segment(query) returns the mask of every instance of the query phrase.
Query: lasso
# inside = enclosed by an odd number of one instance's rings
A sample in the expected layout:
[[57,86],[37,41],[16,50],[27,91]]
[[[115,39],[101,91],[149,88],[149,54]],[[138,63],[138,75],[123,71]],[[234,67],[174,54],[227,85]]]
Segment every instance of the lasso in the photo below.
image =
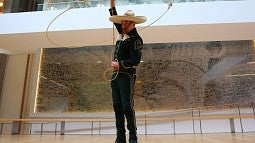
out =
[[[74,6],[71,6],[71,7],[65,10],[59,14],[52,20],[51,21],[48,25],[46,29],[45,33],[47,40],[51,42],[53,44],[59,47],[70,48],[70,47],[75,48],[82,47],[80,46],[64,46],[56,42],[50,38],[48,34],[50,26],[54,23],[56,19],[57,19],[62,15],[70,10],[74,8]],[[138,30],[139,31],[145,30],[158,21],[167,13],[172,6],[172,1],[168,2],[167,0],[162,0],[163,2],[168,3],[168,6],[165,12],[159,17],[148,25]],[[104,78],[106,81],[110,81],[114,80],[118,76],[119,70],[115,71],[116,73],[114,77],[110,78],[110,79],[106,77],[107,73],[114,70],[111,66],[110,68],[107,68],[104,72]],[[114,50],[114,38],[115,40],[114,31],[114,24],[113,27],[113,52]],[[99,42],[96,44],[102,43],[106,41],[108,41],[110,40],[105,40],[105,41]],[[84,0],[84,2],[89,2],[89,0]]]
[[[159,17],[148,25],[138,30],[139,31],[140,31],[144,30],[148,28],[155,23],[161,19],[169,10],[172,6],[172,1],[170,0],[170,2],[168,4],[167,10]],[[115,71],[116,73],[114,77],[110,79],[109,80],[106,76],[107,73],[114,70],[111,66],[110,68],[106,69],[104,73],[104,79],[107,81],[111,81],[117,78],[119,71],[120,70]],[[166,2],[166,0],[162,0],[165,2]],[[113,40],[114,38],[114,34],[113,35]],[[114,33],[114,31],[112,32]],[[113,28],[114,30],[114,27]],[[114,46],[114,43],[113,44]]]
[[51,39],[50,38],[48,34],[50,26],[54,23],[55,20],[65,13],[74,8],[74,6],[71,7],[62,12],[53,19],[48,25],[46,29],[45,33],[47,40],[51,42],[53,44],[57,46],[62,47],[68,48],[69,47],[63,46],[61,45]]

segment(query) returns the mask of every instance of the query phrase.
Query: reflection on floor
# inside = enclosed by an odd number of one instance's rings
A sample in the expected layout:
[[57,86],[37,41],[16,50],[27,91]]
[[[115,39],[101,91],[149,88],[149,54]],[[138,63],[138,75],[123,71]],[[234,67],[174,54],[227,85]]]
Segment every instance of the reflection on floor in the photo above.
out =
[[[255,133],[223,133],[220,133],[216,134],[189,134],[167,135],[140,135],[139,138],[139,143],[254,143],[255,139]],[[115,136],[111,135],[0,135],[0,143],[114,143],[114,140]]]

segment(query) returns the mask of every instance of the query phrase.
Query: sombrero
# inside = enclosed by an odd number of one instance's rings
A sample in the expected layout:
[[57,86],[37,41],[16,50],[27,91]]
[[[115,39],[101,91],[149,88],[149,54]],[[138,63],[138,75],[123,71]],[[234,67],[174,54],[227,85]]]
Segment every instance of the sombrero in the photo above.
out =
[[123,14],[125,15],[114,15],[109,17],[109,20],[112,22],[121,24],[121,21],[126,20],[132,21],[136,23],[136,24],[140,24],[146,22],[147,18],[143,16],[135,16],[135,14],[132,10],[128,10]]

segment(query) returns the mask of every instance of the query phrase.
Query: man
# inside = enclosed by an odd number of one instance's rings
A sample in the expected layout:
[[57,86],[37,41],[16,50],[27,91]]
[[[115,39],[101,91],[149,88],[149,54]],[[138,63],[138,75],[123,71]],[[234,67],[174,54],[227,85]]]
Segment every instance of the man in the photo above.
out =
[[119,34],[116,42],[113,61],[111,62],[111,66],[114,70],[113,75],[113,80],[111,81],[112,95],[113,106],[115,114],[116,122],[117,137],[115,143],[126,143],[125,117],[127,121],[127,128],[129,131],[129,143],[137,143],[137,131],[135,115],[134,106],[133,96],[134,92],[134,86],[136,78],[136,70],[135,66],[139,65],[141,58],[141,53],[143,42],[142,38],[139,35],[135,27],[135,24],[139,24],[146,21],[146,17],[140,16],[136,16],[132,10],[128,10],[124,15],[118,17],[115,5],[115,0],[110,0],[110,8],[109,10],[111,15],[109,18],[110,21],[113,22]]

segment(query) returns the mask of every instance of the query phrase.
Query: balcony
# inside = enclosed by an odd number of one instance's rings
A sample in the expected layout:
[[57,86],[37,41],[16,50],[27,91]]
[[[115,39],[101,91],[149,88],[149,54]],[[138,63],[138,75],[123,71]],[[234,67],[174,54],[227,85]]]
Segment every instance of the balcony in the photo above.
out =
[[[102,7],[109,6],[109,0],[71,0],[63,2],[55,2],[55,0],[50,0],[51,2],[46,3],[42,4],[38,4],[37,10],[39,11],[58,10],[62,10],[70,8],[83,8],[98,7]],[[180,3],[197,2],[206,2],[225,1],[241,1],[239,0],[124,0],[126,1],[120,0],[116,0],[116,6],[133,5],[152,4],[158,4],[171,3],[169,2],[176,3]]]

